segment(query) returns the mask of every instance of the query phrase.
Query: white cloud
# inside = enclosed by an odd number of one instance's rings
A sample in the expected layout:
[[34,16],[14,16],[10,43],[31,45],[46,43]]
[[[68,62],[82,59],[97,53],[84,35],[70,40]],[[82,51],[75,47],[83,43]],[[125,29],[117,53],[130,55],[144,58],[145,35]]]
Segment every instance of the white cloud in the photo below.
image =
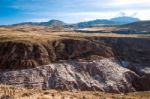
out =
[[150,9],[150,5],[148,4],[150,4],[150,0],[112,0],[112,1],[106,4],[106,6],[109,6],[113,8],[129,9]]
[[65,13],[67,14],[64,13],[65,16],[80,17],[82,17],[86,19],[96,18],[100,17],[98,18],[105,18],[103,19],[107,18],[107,19],[112,17],[115,13],[118,14],[115,12],[75,12],[73,13]]
[[142,20],[149,20],[150,18],[149,19],[150,13],[150,9],[144,10],[145,9],[137,10],[132,10],[128,9],[130,10],[125,10],[126,13],[129,13],[127,14],[131,16],[135,13],[136,13],[135,17],[140,18]]
[[[111,18],[120,16],[124,15],[129,16],[136,17],[142,20],[148,20],[150,15],[150,9],[146,10],[140,9],[142,10],[136,10],[132,9],[134,10],[127,9],[127,10],[112,11],[104,12],[78,12],[66,13],[68,12],[64,13],[58,13],[54,16],[50,16],[52,15],[49,13],[45,13],[43,17],[46,17],[44,18],[35,18],[31,20],[28,21],[37,22],[43,22],[47,21],[51,19],[56,19],[61,20],[68,23],[74,23],[83,21],[87,21],[97,19],[111,19]],[[121,13],[123,14],[120,14]]]
[[[67,23],[67,21],[73,23],[75,22],[84,21],[98,19],[109,19],[115,17],[117,17],[120,12],[119,11],[115,11],[111,12],[112,11],[108,12],[84,12],[74,13],[70,13],[64,14],[65,17],[65,14],[67,19],[69,19],[73,19],[68,21],[69,20],[66,20]],[[129,16],[136,17],[142,20],[148,20],[150,15],[150,10],[122,10],[122,12],[124,12],[126,16]]]
[[64,8],[60,9],[57,11],[53,11],[47,8],[47,10],[42,10],[32,11],[26,12],[27,15],[32,16],[38,17],[38,18],[31,20],[34,21],[40,22],[42,21],[46,21],[52,19],[59,19],[65,21],[69,23],[75,23],[75,22],[91,20],[96,19],[108,19],[119,16],[123,15],[135,17],[139,18],[142,20],[148,20],[150,15],[150,8],[149,3],[150,5],[150,0],[86,0],[86,3],[85,0],[79,2],[79,0],[76,0],[76,2],[74,1],[65,3]]
[[113,2],[115,2],[117,4],[138,4],[136,3],[144,4],[142,3],[146,4],[144,3],[150,3],[150,1],[148,0],[113,0]]

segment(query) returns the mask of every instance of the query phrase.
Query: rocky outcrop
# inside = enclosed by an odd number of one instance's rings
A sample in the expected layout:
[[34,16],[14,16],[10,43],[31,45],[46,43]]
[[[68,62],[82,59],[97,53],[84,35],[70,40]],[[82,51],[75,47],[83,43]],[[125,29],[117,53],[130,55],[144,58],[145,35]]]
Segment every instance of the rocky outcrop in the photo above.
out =
[[130,38],[124,37],[126,38],[106,37],[83,37],[85,38],[71,39],[61,39],[52,41],[48,41],[44,43],[18,42],[13,42],[9,41],[5,42],[0,42],[0,70],[1,68],[0,77],[0,84],[11,84],[19,86],[34,87],[55,89],[68,90],[95,90],[107,92],[122,92],[141,91],[145,91],[150,90],[150,84],[149,86],[150,80],[150,48],[149,44],[150,40],[149,38]]
[[11,70],[14,69],[25,69],[32,68],[43,65],[46,65],[53,62],[57,62],[61,60],[80,59],[92,60],[99,59],[104,57],[106,58],[113,57],[120,61],[127,61],[140,64],[140,65],[147,66],[149,67],[150,61],[150,50],[149,52],[150,47],[149,45],[150,39],[146,38],[119,38],[99,37],[90,37],[83,40],[66,39],[53,41],[48,41],[45,43],[41,43],[21,42],[10,42],[12,41],[4,42],[0,42],[0,69],[6,70],[7,69]]
[[0,69],[4,70],[25,69],[32,68],[43,65],[46,65],[52,62],[58,62],[59,60],[78,59],[85,58],[87,59],[94,55],[96,56],[109,57],[113,56],[113,54],[110,47],[105,46],[105,44],[103,43],[96,43],[91,41],[85,40],[81,40],[63,39],[65,40],[50,41],[52,42],[48,41],[47,43],[38,43],[24,42],[26,43],[20,42],[1,42],[0,45]]
[[71,61],[67,62],[67,61],[62,63],[50,64],[46,66],[43,66],[32,69],[21,70],[19,71],[15,71],[1,72],[0,75],[0,82],[4,84],[9,84],[18,86],[33,87],[48,88],[52,89],[71,90],[97,91],[112,92],[117,92],[115,93],[122,92],[130,92],[138,90],[134,87],[134,81],[139,78],[140,78],[137,74],[121,66],[115,61],[111,59],[102,59],[99,61],[89,61],[91,62],[83,61]]

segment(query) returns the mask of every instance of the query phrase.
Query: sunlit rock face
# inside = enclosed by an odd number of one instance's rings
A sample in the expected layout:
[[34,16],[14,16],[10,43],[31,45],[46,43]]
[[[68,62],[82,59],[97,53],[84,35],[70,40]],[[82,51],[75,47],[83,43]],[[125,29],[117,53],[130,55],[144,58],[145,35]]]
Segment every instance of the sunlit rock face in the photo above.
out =
[[19,86],[30,87],[36,87],[44,89],[74,90],[94,91],[113,92],[119,93],[120,92],[145,91],[150,90],[150,45],[150,38],[130,38],[124,37],[126,38],[108,37],[98,37],[87,37],[84,39],[63,39],[51,41],[48,41],[44,43],[20,42],[8,42],[10,41],[0,43],[0,84],[7,84]]
[[46,66],[42,66],[37,68],[31,69],[21,70],[15,71],[1,72],[0,75],[0,79],[1,83],[6,84],[12,84],[17,86],[34,87],[42,88],[47,89],[51,89],[72,90],[93,91],[114,92],[130,92],[138,90],[135,87],[134,83],[136,79],[140,78],[137,74],[121,66],[117,62],[112,59],[102,59],[98,61],[89,61],[91,62],[83,61],[72,61],[61,63],[54,64],[50,64]]

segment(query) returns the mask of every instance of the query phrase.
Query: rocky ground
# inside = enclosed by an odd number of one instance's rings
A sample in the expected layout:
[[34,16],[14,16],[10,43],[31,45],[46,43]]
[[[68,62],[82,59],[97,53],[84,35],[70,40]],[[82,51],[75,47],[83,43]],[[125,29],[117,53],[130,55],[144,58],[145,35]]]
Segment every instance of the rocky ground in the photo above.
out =
[[55,89],[68,90],[75,91],[73,90],[90,91],[95,91],[114,92],[118,93],[121,92],[129,92],[136,91],[136,89],[134,86],[134,81],[139,78],[140,78],[137,74],[121,66],[116,62],[112,60],[108,59],[103,59],[99,61],[84,62],[74,61],[65,62],[57,64],[50,64],[46,66],[42,66],[37,68],[15,71],[1,72],[0,75],[1,78],[0,81],[2,83],[13,85],[29,87],[35,87],[45,89]]
[[3,99],[149,99],[150,97],[150,92],[140,92],[124,93],[117,94],[113,93],[109,93],[94,91],[76,91],[72,92],[68,91],[52,90],[44,90],[34,89],[30,89],[20,88],[12,86],[7,86],[1,85],[0,88],[0,98]]
[[20,31],[20,27],[15,27],[11,28],[1,27],[0,30],[0,72],[0,83],[2,84],[18,86],[30,88],[55,89],[59,90],[82,91],[92,91],[113,92],[115,93],[141,91],[150,91],[150,84],[150,47],[149,45],[150,41],[149,37],[139,37],[135,35],[118,35],[95,34],[91,35],[78,33],[72,33],[55,32],[51,32],[49,28],[46,32],[44,27],[39,28],[35,27],[28,27],[28,30],[24,31]]

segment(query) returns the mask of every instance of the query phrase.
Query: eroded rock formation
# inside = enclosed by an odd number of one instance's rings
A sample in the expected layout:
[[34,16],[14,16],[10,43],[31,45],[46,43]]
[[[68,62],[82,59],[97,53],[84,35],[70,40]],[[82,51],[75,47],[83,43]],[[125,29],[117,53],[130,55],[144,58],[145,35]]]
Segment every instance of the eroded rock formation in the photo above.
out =
[[56,62],[60,60],[77,59],[86,58],[90,58],[90,56],[95,55],[105,57],[109,57],[113,56],[112,49],[109,47],[105,46],[105,44],[103,43],[96,43],[91,41],[85,40],[77,40],[67,39],[65,40],[61,40],[44,43],[40,43],[35,44],[31,43],[13,42],[1,42],[0,45],[0,69],[5,69],[3,70],[10,69],[8,70],[17,69],[22,69],[33,68],[37,66],[46,65],[52,62]]
[[3,84],[14,84],[12,85],[31,87],[48,88],[66,90],[95,90],[107,92],[120,92],[143,91],[150,90],[150,56],[150,39],[146,38],[118,38],[112,37],[114,38],[102,37],[87,37],[83,40],[67,39],[58,40],[54,41],[48,41],[45,43],[33,43],[29,42],[24,43],[20,42],[0,42],[0,67],[1,71],[0,76],[0,83]]
[[47,88],[55,89],[68,90],[74,90],[95,91],[116,92],[127,92],[136,91],[136,89],[134,86],[134,81],[140,77],[135,73],[119,65],[118,63],[111,59],[102,59],[99,61],[83,62],[75,61],[71,61],[62,63],[52,64],[32,69],[23,70],[17,71],[1,72],[0,75],[0,79],[1,83],[9,84],[13,84],[19,86]]

